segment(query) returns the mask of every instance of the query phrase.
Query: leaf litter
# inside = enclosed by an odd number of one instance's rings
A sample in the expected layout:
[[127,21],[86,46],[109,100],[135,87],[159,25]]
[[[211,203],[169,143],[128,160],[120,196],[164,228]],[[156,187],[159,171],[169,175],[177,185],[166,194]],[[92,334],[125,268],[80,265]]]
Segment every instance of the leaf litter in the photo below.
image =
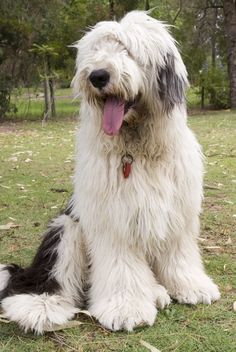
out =
[[0,225],[0,230],[8,230],[12,228],[18,228],[22,225],[16,224],[12,223],[14,222],[9,222],[9,223],[2,225]]

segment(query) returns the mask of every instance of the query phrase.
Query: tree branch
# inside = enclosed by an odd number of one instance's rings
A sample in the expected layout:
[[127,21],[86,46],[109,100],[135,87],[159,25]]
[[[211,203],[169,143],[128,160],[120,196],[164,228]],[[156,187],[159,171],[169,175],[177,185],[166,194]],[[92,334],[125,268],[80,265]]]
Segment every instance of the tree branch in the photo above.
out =
[[182,4],[183,6],[182,0],[179,0],[179,8],[175,15],[175,16],[172,22],[173,22],[174,25],[176,21],[182,10]]

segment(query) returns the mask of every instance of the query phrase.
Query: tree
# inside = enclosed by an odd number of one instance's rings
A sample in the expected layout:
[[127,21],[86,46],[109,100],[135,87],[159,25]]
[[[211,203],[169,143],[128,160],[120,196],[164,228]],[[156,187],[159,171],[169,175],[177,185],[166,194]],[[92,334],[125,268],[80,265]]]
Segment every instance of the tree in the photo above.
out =
[[[49,37],[49,33],[53,35],[52,25],[51,23],[52,13],[56,14],[55,10],[61,2],[62,5],[62,0],[52,0],[49,5],[47,0],[35,1],[37,0],[9,0],[6,2],[0,2],[0,67],[1,73],[0,96],[1,96],[0,103],[1,116],[6,115],[10,110],[12,106],[11,101],[11,91],[15,88],[22,86],[32,86],[41,79],[40,78],[38,67],[41,65],[41,58],[37,58],[37,53],[31,50],[34,43],[40,43]],[[57,27],[55,21],[53,27]],[[46,19],[50,14],[51,18]],[[53,112],[53,104],[51,109]],[[45,33],[45,27],[47,33]]]
[[8,16],[8,8],[5,3],[0,3],[0,119],[5,117],[10,112],[15,110],[14,104],[11,103],[11,93],[14,87],[18,85],[21,80],[26,81],[29,73],[26,68],[27,68],[29,61],[29,55],[27,54],[30,29],[27,23],[18,22],[14,17]]
[[[146,10],[155,8],[152,12],[152,16],[171,24],[170,30],[179,43],[181,52],[188,71],[191,84],[197,86],[204,83],[206,93],[214,107],[225,107],[227,102],[228,76],[229,78],[231,108],[236,106],[236,9],[235,0],[94,0],[9,0],[0,2],[0,111],[4,114],[11,106],[11,92],[13,88],[38,86],[44,75],[44,88],[53,103],[53,82],[67,88],[73,75],[76,51],[68,46],[83,37],[84,30],[102,20],[119,19],[128,12],[135,9]],[[41,54],[36,50],[30,50],[37,47],[43,49],[50,48],[50,53]],[[53,112],[55,106],[50,101],[48,104]]]
[[114,2],[114,1],[115,0],[109,0],[109,14],[110,14],[109,16],[111,20],[114,20],[115,18]]
[[236,109],[236,4],[235,0],[224,0],[223,2],[224,14],[224,18],[226,34],[228,51],[227,59],[228,63],[228,70],[230,86],[230,104],[231,108]]
[[150,5],[149,0],[146,0],[145,3],[145,9],[146,11],[150,9]]
[[34,44],[32,49],[29,51],[35,52],[38,56],[42,58],[42,68],[43,72],[41,75],[42,79],[43,77],[44,89],[44,94],[45,106],[43,122],[45,122],[52,117],[56,116],[55,98],[54,89],[54,84],[53,80],[55,77],[55,75],[52,70],[51,64],[51,60],[54,56],[58,56],[58,52],[55,52],[54,48],[50,47],[47,45],[41,45]]
[[[235,0],[203,0],[198,2],[198,5],[202,10],[205,13],[210,10],[215,20],[215,26],[213,31],[211,31],[212,57],[213,68],[215,66],[217,54],[223,64],[225,55],[226,59],[228,68],[229,92],[229,104],[231,108],[236,108],[236,4]],[[220,37],[224,37],[224,45],[220,38],[216,39],[216,32],[220,30],[224,32],[222,36],[222,32]],[[228,51],[226,56],[224,52],[216,53],[216,47],[218,43],[218,50],[222,49],[223,46],[223,51]],[[211,94],[212,99],[215,93]],[[227,44],[227,49],[225,46],[225,41]]]

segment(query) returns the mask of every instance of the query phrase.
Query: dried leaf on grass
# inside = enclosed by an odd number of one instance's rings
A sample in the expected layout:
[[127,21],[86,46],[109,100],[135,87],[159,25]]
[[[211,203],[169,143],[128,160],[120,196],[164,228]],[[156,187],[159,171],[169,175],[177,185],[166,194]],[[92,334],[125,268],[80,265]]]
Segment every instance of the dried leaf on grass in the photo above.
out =
[[161,351],[147,342],[143,340],[140,340],[140,344],[148,349],[150,350],[148,351],[155,352],[161,352]]
[[11,157],[7,160],[9,161],[16,162],[18,161],[18,158],[15,156]]
[[232,240],[231,237],[228,237],[228,240],[224,243],[227,245],[231,245],[232,244]]
[[68,192],[68,190],[63,188],[50,188],[51,191],[57,193],[63,193]]
[[21,226],[19,224],[15,224],[11,222],[8,223],[3,225],[0,225],[0,230],[8,230],[12,228],[17,228]]
[[47,332],[51,332],[63,330],[72,328],[77,327],[85,323],[82,322],[77,320],[72,320],[65,324],[59,325],[52,325],[52,327],[44,329]]
[[204,246],[203,248],[207,251],[209,252],[220,251],[221,249],[221,247],[219,246]]
[[198,237],[198,239],[200,242],[204,242],[208,240],[204,238]]
[[220,190],[219,187],[216,187],[211,185],[205,184],[204,187],[204,189],[215,190]]
[[0,187],[7,189],[10,189],[11,187],[0,184]]

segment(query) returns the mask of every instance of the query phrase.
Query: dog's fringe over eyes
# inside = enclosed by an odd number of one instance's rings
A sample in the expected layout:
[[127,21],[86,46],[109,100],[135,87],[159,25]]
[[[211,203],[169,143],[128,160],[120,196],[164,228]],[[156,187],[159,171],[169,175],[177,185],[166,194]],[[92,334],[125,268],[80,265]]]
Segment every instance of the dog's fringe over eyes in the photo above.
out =
[[[205,272],[198,247],[197,239],[200,227],[199,216],[201,211],[203,172],[201,149],[194,135],[188,127],[185,100],[185,90],[188,83],[186,70],[174,41],[165,24],[150,17],[144,12],[135,11],[126,15],[120,22],[104,21],[95,26],[76,44],[78,51],[75,76],[73,80],[75,95],[81,98],[79,128],[77,138],[77,153],[73,195],[66,210],[52,222],[29,268],[22,269],[15,265],[0,265],[0,300],[5,317],[18,323],[25,331],[30,330],[40,333],[51,330],[55,326],[62,326],[84,307],[106,328],[114,331],[124,329],[130,331],[142,324],[153,325],[158,311],[171,303],[171,298],[182,304],[212,303],[220,298],[219,290]],[[96,82],[90,72],[105,74],[101,82]]]

